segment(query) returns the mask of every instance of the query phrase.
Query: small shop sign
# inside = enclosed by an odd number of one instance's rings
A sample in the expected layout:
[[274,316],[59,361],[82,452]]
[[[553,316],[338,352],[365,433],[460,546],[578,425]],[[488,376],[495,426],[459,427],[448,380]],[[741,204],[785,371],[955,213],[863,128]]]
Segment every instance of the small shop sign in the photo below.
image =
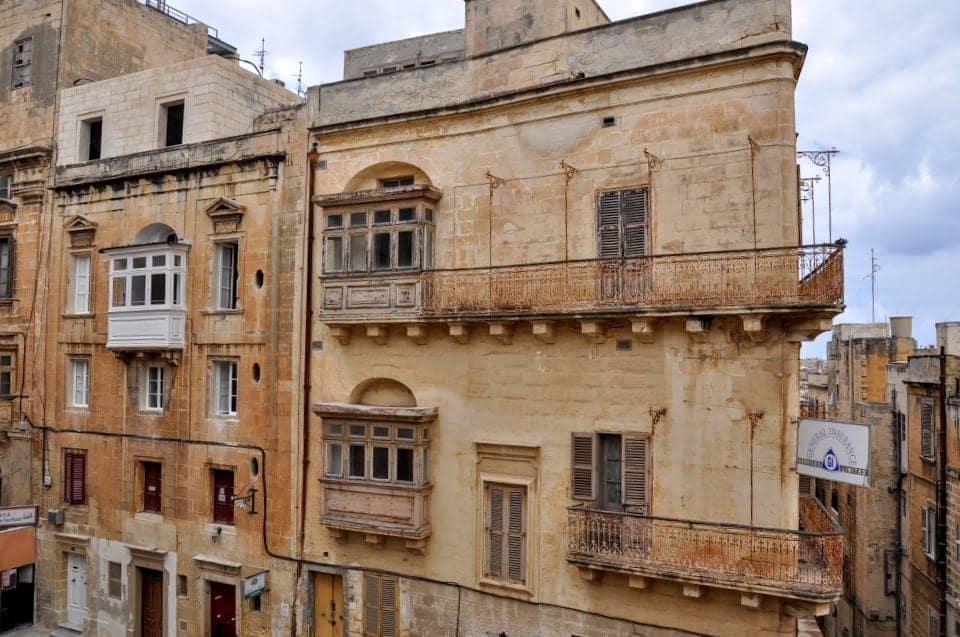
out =
[[242,588],[243,592],[243,597],[246,599],[259,596],[266,590],[267,571],[263,571],[244,579]]
[[37,525],[38,519],[38,507],[34,505],[30,506],[0,507],[0,528],[24,526],[33,526]]

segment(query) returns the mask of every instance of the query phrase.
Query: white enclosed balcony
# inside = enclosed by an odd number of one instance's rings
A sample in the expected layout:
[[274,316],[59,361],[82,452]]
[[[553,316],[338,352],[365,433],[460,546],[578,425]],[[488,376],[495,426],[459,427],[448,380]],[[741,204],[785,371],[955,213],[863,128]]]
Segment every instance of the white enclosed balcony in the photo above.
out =
[[108,349],[124,351],[182,350],[185,344],[186,309],[184,299],[188,245],[176,242],[176,236],[171,234],[167,241],[133,245],[103,250],[110,259],[110,306],[108,314]]

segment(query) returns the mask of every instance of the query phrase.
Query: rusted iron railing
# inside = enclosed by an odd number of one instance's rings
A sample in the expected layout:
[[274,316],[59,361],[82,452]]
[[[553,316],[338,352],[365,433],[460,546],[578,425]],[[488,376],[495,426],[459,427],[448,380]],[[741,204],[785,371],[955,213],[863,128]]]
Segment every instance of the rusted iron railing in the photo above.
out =
[[842,591],[843,532],[817,500],[807,497],[801,498],[800,515],[802,530],[783,530],[671,519],[596,510],[581,505],[568,508],[568,561],[588,567],[735,587],[739,585],[776,592],[803,599],[824,600],[837,598]]
[[547,314],[558,312],[644,309],[649,310],[701,310],[719,307],[835,306],[843,303],[843,248],[834,244],[803,247],[649,256],[640,258],[573,261],[464,269],[427,271],[423,275],[423,313],[429,315],[524,313]]

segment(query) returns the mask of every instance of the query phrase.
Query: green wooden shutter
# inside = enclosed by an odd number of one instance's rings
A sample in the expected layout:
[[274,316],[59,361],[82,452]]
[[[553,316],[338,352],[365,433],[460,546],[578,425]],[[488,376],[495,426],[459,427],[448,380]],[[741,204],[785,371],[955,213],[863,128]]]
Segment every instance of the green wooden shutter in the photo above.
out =
[[596,480],[595,475],[596,459],[595,455],[596,451],[595,436],[591,433],[573,433],[572,438],[572,463],[571,494],[572,500],[596,501]]
[[504,512],[504,488],[497,486],[488,486],[488,519],[487,540],[488,544],[487,557],[487,574],[492,577],[500,579],[503,575],[503,552],[504,526],[503,522]]
[[380,576],[369,574],[364,574],[364,637],[380,637],[380,601],[381,597],[380,586]]
[[623,238],[623,258],[629,258],[640,257],[646,255],[648,251],[648,189],[629,189],[621,192],[621,199]]
[[621,240],[621,234],[620,191],[600,192],[597,197],[598,213],[598,258],[620,258],[621,254],[620,246]]
[[507,533],[507,559],[506,563],[507,579],[514,582],[521,583],[525,581],[525,540],[526,536],[525,509],[526,489],[522,487],[508,488]]
[[640,513],[647,513],[649,508],[648,489],[648,439],[644,437],[634,437],[624,436],[623,441],[623,504]]

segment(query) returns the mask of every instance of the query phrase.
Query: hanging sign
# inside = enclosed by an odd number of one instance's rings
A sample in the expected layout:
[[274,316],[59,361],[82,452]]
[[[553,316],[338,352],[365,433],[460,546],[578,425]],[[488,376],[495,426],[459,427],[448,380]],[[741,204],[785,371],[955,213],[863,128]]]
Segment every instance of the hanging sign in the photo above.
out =
[[797,453],[797,473],[815,478],[861,486],[869,486],[869,473],[870,429],[868,425],[821,420],[805,419],[800,421],[798,428]]
[[37,523],[38,510],[37,506],[20,506],[16,507],[0,507],[0,528],[22,526],[35,526]]
[[243,598],[248,598],[255,597],[262,594],[266,588],[267,570],[243,579]]

